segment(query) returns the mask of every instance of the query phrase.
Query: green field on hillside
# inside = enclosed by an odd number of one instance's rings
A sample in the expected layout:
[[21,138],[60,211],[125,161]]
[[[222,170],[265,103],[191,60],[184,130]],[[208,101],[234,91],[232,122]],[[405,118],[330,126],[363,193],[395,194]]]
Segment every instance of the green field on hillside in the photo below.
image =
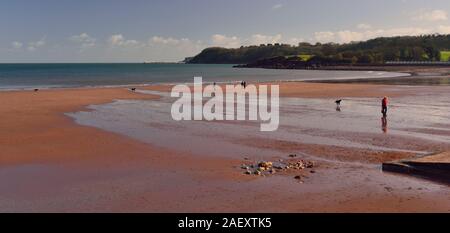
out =
[[298,55],[298,57],[300,57],[303,61],[307,61],[314,56],[310,55]]
[[450,55],[450,51],[441,51],[441,61],[449,61]]
[[303,61],[307,61],[313,57],[313,55],[309,55],[303,54],[301,55],[296,55],[284,56],[285,58],[294,59],[298,59]]

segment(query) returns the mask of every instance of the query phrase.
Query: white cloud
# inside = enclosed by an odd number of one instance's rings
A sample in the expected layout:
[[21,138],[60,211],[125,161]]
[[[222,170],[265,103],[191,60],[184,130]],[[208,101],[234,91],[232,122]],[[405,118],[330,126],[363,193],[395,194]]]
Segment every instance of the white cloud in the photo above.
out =
[[207,46],[200,41],[193,41],[187,38],[183,38],[177,39],[179,38],[167,37],[155,36],[149,39],[148,45],[155,48],[156,47],[159,49],[175,50],[182,51],[188,53],[196,53],[198,52],[205,47]]
[[429,21],[433,22],[438,21],[443,21],[448,20],[448,15],[446,11],[442,10],[433,10],[431,11],[420,11],[414,14],[415,15],[411,18],[414,20],[419,21]]
[[175,62],[180,61],[186,57],[196,55],[203,49],[209,46],[201,41],[196,41],[186,38],[182,38],[158,36],[151,37],[144,41],[142,40],[130,40],[125,38],[127,37],[119,33],[108,37],[109,50],[107,48],[104,55],[115,59],[137,61],[160,61]]
[[322,31],[320,32],[316,32],[314,33],[314,37],[316,41],[324,43],[329,42],[335,41],[335,33],[334,33],[330,31]]
[[184,42],[190,42],[190,40],[185,38],[180,39],[176,39],[171,37],[167,37],[167,38],[159,36],[155,36],[151,38],[150,42],[153,43],[157,44],[172,45],[177,45]]
[[358,29],[367,30],[372,28],[372,26],[368,24],[360,23],[362,24],[358,24],[357,27]]
[[136,40],[132,40],[126,39],[125,38],[122,34],[114,34],[116,35],[112,35],[108,40],[109,44],[113,46],[122,47],[139,47],[144,46],[144,45]]
[[435,32],[435,29],[428,28],[414,27],[400,27],[402,28],[398,28],[384,29],[386,30],[380,29],[376,31],[368,31],[370,37],[387,36],[403,36],[414,35],[431,34]]
[[336,34],[337,38],[338,38],[339,42],[343,42],[345,43],[355,41],[361,41],[365,39],[366,33],[357,32],[355,31],[346,30],[342,31],[338,31]]
[[211,37],[213,47],[214,46],[216,46],[228,48],[236,48],[241,46],[241,41],[238,37],[234,36],[229,37],[225,35],[217,34],[216,34]]
[[258,34],[255,34],[251,36],[248,42],[249,44],[254,45],[264,44],[273,43],[271,44],[277,43],[281,43],[282,35],[280,34],[274,35],[274,36]]
[[45,46],[46,42],[46,38],[44,37],[38,41],[30,42],[29,41],[27,49],[30,51],[34,51],[41,47]]
[[15,42],[12,42],[12,47],[15,49],[21,49],[23,47],[23,43],[17,41],[13,41]]
[[119,34],[115,34],[117,35],[112,35],[109,39],[109,43],[113,45],[119,45],[123,43],[124,39],[123,35]]
[[443,34],[450,34],[450,26],[440,25],[436,27],[427,28],[417,27],[404,27],[384,29],[358,30],[360,31],[344,30],[332,32],[333,31],[317,32],[314,35],[314,39],[319,42],[323,42],[324,43],[329,42],[346,43],[358,41],[363,41],[379,37],[407,36],[415,36],[427,34],[432,34],[436,33]]
[[282,4],[277,4],[273,6],[272,5],[272,9],[276,10],[282,8],[283,8],[284,5]]
[[[374,28],[370,25],[365,23],[356,24],[356,29],[350,29],[334,31],[323,31],[315,32],[313,37],[315,41],[325,43],[329,42],[344,43],[369,40],[378,37],[408,36],[415,36],[427,34],[433,34],[437,33],[442,34],[450,34],[450,26],[444,25],[438,25],[423,27],[418,26],[416,27],[406,27],[384,28]],[[414,13],[413,20],[424,21],[435,21],[448,20],[447,12],[441,10],[423,11],[424,10]]]
[[90,36],[86,33],[82,33],[79,35],[75,35],[70,37],[70,40],[77,43],[81,44],[81,48],[83,49],[87,48],[94,47],[96,43],[96,39]]
[[138,41],[136,40],[127,40],[122,44],[125,46],[131,46],[133,47],[138,46],[140,45]]
[[450,26],[439,25],[437,28],[437,31],[435,32],[442,34],[450,34]]

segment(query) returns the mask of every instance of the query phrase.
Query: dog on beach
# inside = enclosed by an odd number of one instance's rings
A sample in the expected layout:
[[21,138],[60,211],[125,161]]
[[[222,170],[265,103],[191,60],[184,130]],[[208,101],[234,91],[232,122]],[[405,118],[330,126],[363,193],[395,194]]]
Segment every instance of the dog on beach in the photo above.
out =
[[338,100],[335,101],[336,105],[336,111],[341,112],[341,105],[342,99]]
[[136,88],[131,88],[130,90],[134,92],[135,90],[136,92]]
[[40,90],[38,89],[34,89],[34,92],[38,92]]

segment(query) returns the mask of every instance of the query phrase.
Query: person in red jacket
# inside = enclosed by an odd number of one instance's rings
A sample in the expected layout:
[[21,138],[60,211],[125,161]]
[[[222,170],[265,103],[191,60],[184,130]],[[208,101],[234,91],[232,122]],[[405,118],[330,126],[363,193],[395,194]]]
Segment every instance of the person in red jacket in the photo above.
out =
[[382,111],[381,111],[383,115],[383,117],[387,117],[388,100],[388,98],[386,96],[382,99]]

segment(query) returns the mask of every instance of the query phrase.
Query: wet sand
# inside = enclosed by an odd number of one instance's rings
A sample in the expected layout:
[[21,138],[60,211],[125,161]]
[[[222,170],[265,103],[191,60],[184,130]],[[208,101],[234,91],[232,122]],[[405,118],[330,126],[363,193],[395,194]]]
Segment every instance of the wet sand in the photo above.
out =
[[[34,92],[20,91],[0,92],[0,191],[0,212],[256,212],[450,212],[450,198],[448,186],[415,178],[380,172],[381,162],[417,156],[416,151],[428,151],[439,147],[443,150],[450,149],[447,143],[428,141],[418,137],[416,142],[406,135],[386,136],[380,129],[377,122],[376,131],[349,133],[339,131],[332,135],[318,129],[299,128],[295,135],[309,132],[293,143],[289,138],[290,134],[266,136],[251,132],[254,127],[251,123],[237,123],[238,128],[249,129],[247,140],[239,140],[239,136],[231,133],[236,125],[225,126],[218,122],[179,125],[159,117],[166,113],[157,111],[165,102],[159,95],[133,93],[124,88],[98,88],[93,89],[63,89]],[[446,96],[448,89],[425,87],[406,88],[393,86],[368,85],[291,83],[281,83],[281,96],[301,101],[315,100],[328,102],[329,98],[372,98],[387,95],[397,97],[414,98],[417,93],[424,90]],[[244,175],[240,165],[249,161],[287,159],[293,152],[301,158],[315,161],[317,165],[312,173],[308,170],[263,177]],[[314,143],[317,137],[335,137],[353,141],[356,145],[348,145],[333,141]],[[99,119],[91,126],[77,124],[70,114],[81,114],[88,119]],[[126,130],[120,126],[123,119],[136,119],[136,126],[146,130]],[[130,111],[138,109],[148,103],[150,116],[145,113],[129,116]],[[154,86],[142,88],[147,90],[168,91],[171,86]],[[142,128],[139,121],[143,114],[151,119],[141,121],[146,124]],[[302,175],[303,184],[293,179],[293,175]],[[104,119],[108,122],[103,130],[100,125]],[[124,110],[112,115],[107,114],[117,109]],[[372,148],[365,148],[370,138]],[[75,120],[81,124],[83,118]]]
[[[431,87],[423,86],[418,86],[410,87],[390,85],[357,84],[339,83],[323,83],[301,82],[290,81],[286,82],[254,83],[256,85],[263,84],[261,85],[276,84],[280,86],[280,97],[320,98],[333,98],[356,97],[368,97],[379,98],[385,96],[396,97],[407,96],[413,96],[421,92],[421,90],[429,90]],[[139,89],[162,92],[171,92],[173,85],[155,85],[153,86],[147,86]],[[444,87],[434,87],[433,91],[438,91],[443,93],[448,90]],[[221,84],[221,88],[225,89],[225,84]]]
[[[392,71],[405,73],[409,73],[411,76],[401,77],[387,77],[367,79],[361,79],[321,80],[311,81],[317,83],[336,83],[359,84],[382,84],[397,85],[420,86],[426,85],[427,86],[438,85],[436,86],[450,85],[450,66],[435,67],[433,66],[378,66],[370,67],[358,66],[353,69],[356,70],[373,70]],[[353,68],[349,67],[350,71]]]

